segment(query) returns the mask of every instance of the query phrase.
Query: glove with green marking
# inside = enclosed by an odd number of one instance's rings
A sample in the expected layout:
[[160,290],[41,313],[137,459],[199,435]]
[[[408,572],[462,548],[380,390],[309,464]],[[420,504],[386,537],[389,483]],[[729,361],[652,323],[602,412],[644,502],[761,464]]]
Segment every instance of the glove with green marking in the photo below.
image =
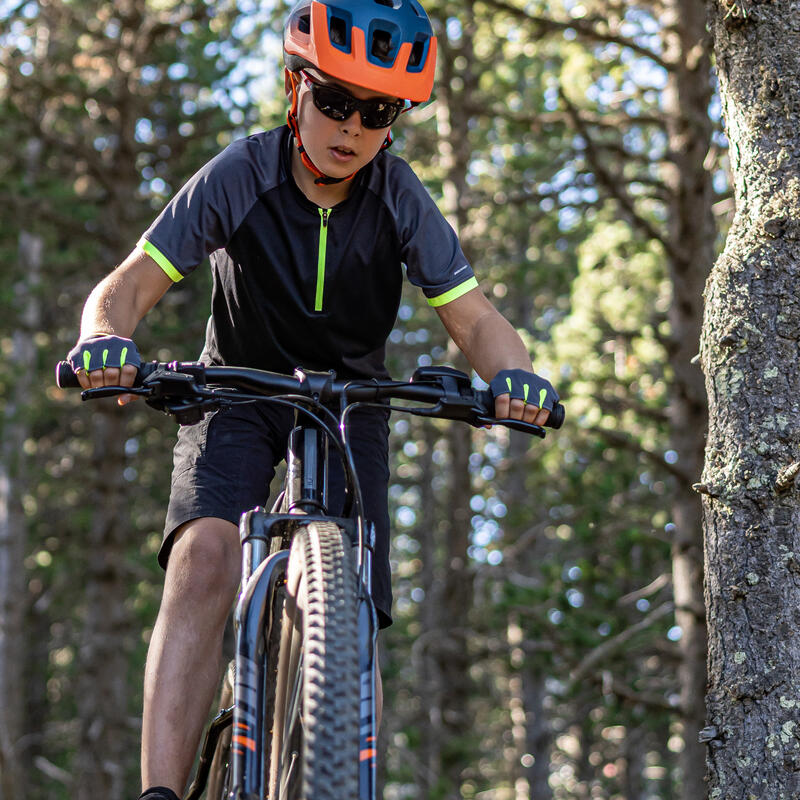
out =
[[559,396],[549,381],[533,373],[520,369],[509,369],[500,371],[492,380],[489,385],[494,398],[502,394],[509,394],[511,399],[521,399],[528,404],[552,411],[554,406],[559,400]]
[[137,368],[141,365],[141,357],[133,341],[129,339],[112,335],[97,335],[79,341],[68,355],[68,360],[75,371],[83,370],[90,372],[107,368],[121,368],[127,364]]

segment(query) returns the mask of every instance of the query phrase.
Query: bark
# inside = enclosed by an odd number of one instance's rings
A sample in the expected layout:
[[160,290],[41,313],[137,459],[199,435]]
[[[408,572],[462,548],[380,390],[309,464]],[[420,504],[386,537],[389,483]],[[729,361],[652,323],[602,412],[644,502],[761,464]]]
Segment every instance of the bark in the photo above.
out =
[[33,388],[34,373],[30,366],[35,363],[36,349],[33,336],[41,327],[41,309],[37,296],[41,275],[43,242],[39,237],[23,232],[18,240],[22,279],[14,288],[20,312],[16,328],[11,336],[12,345],[8,367],[16,377],[6,398],[2,419],[2,442],[0,446],[0,800],[23,797],[25,754],[19,744],[25,732],[24,700],[26,645],[25,617],[27,608],[27,589],[24,564],[26,549],[26,522],[21,499],[26,490],[27,475],[23,446],[30,433],[26,412]]
[[723,251],[708,280],[701,354],[709,400],[710,421],[704,475],[698,490],[703,493],[709,642],[708,740],[709,790],[711,800],[788,800],[800,796],[800,565],[799,551],[800,505],[794,478],[798,469],[800,370],[797,356],[800,337],[800,303],[796,300],[800,268],[800,199],[798,119],[800,115],[800,29],[795,4],[789,0],[757,3],[726,0],[708,4],[734,181],[736,214]]
[[683,633],[678,645],[681,658],[677,676],[680,689],[680,717],[684,746],[679,757],[682,800],[698,800],[705,792],[705,755],[697,735],[705,724],[704,697],[706,682],[706,640],[702,552],[702,509],[692,486],[702,471],[707,407],[702,375],[695,363],[702,323],[702,289],[715,255],[716,226],[712,211],[713,195],[711,176],[704,163],[711,145],[712,125],[708,112],[711,97],[710,48],[707,40],[705,8],[694,0],[673,0],[667,3],[664,18],[664,59],[672,65],[663,99],[671,159],[664,179],[671,192],[668,208],[668,263],[673,295],[668,315],[672,334],[667,348],[672,377],[669,402],[670,448],[678,454],[677,479],[671,503],[671,520],[675,527],[672,544],[672,568],[676,623]]

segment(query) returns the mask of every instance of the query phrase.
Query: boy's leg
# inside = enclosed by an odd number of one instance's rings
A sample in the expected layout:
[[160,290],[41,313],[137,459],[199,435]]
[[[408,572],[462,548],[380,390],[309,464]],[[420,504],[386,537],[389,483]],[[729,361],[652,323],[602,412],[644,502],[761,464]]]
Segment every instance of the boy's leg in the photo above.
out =
[[206,517],[190,521],[181,527],[175,536],[167,568],[162,602],[149,647],[145,674],[142,746],[142,789],[157,786],[169,787],[180,797],[184,789],[219,678],[223,631],[239,583],[241,560],[241,549],[237,526],[225,520]]

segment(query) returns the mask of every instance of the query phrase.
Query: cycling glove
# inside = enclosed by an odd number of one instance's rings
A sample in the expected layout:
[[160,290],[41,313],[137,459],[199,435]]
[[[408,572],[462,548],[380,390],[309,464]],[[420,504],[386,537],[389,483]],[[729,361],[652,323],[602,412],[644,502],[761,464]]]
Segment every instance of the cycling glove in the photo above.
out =
[[522,399],[528,404],[534,405],[551,411],[559,400],[559,396],[549,381],[533,373],[520,369],[501,370],[492,380],[490,384],[490,389],[494,397],[504,394],[510,394],[511,399]]
[[84,370],[88,372],[108,368],[120,368],[125,365],[130,365],[138,368],[141,363],[141,358],[134,342],[129,339],[112,335],[97,335],[79,341],[68,355],[68,360],[75,371]]

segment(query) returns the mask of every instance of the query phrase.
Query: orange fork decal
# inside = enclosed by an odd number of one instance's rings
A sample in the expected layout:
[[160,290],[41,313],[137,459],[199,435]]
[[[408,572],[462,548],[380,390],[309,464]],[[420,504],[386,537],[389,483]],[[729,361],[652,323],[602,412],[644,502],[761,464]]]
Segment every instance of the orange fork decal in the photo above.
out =
[[254,740],[248,737],[243,736],[239,735],[235,735],[231,738],[234,743],[242,745],[248,749],[252,751],[256,751],[256,744]]

